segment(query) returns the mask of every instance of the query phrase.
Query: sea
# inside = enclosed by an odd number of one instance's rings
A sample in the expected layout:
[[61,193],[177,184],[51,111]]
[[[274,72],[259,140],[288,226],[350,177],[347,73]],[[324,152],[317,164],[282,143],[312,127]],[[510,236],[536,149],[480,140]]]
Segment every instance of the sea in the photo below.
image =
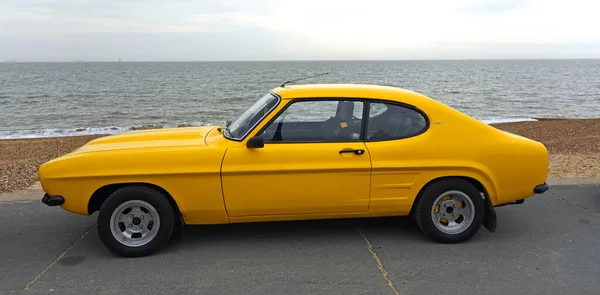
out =
[[222,62],[126,62],[0,63],[0,139],[51,137],[96,134],[112,134],[145,126],[171,127],[175,126],[223,124],[227,120],[232,119],[270,90],[289,80],[325,73],[321,76],[296,82],[296,84],[317,83],[349,83],[372,84],[400,87],[421,93],[444,103],[486,123],[530,121],[546,118],[600,118],[600,59],[583,60],[478,60],[416,61],[302,61]]

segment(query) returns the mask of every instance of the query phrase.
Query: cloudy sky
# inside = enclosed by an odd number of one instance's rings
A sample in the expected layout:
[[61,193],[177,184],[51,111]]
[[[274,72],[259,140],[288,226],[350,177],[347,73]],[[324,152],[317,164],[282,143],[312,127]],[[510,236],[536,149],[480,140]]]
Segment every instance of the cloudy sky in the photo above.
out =
[[20,61],[113,61],[121,57],[124,61],[177,60],[271,60],[365,59],[562,58],[600,58],[600,2],[588,0],[410,0],[365,0],[359,1],[315,0],[118,0],[0,0],[0,61],[12,59]]

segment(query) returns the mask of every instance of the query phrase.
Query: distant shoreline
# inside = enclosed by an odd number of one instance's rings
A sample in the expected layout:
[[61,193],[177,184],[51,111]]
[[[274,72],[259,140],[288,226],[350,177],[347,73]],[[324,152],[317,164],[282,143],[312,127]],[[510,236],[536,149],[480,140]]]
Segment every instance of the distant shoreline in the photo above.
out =
[[[84,134],[64,135],[40,137],[2,138],[0,138],[0,141],[34,140],[53,139],[57,139],[64,138],[62,139],[76,138],[95,137],[93,138],[108,136],[124,132],[141,130],[174,128],[195,127],[207,126],[207,125],[189,125],[171,126],[147,125],[143,125],[138,127],[134,127],[127,129],[121,129],[114,133],[96,133]],[[600,117],[596,118],[530,118],[533,120],[527,121],[514,121],[506,122],[490,123],[487,125],[496,126],[512,126],[532,124],[539,122],[565,121],[582,122],[600,122]],[[217,124],[208,126],[219,126]]]
[[[51,138],[63,138],[101,135],[105,136],[130,131],[150,129],[175,128],[187,127],[208,126],[216,126],[220,124],[175,124],[160,126],[162,125],[154,125],[150,124],[126,127],[114,127],[116,126],[106,127],[78,128],[59,130],[60,129],[36,130],[0,131],[0,140],[34,139]],[[551,121],[578,120],[584,121],[589,120],[600,120],[600,117],[596,118],[516,118],[514,122],[512,118],[495,118],[499,122],[485,123],[494,126],[498,125],[530,122]],[[16,134],[11,137],[6,133],[12,133]],[[24,135],[17,135],[20,133]]]
[[[497,128],[533,139],[543,143],[549,151],[549,178],[558,179],[570,179],[577,178],[596,179],[600,181],[600,131],[600,119],[560,119],[543,119],[539,121],[516,122],[493,124],[489,124]],[[37,181],[37,170],[42,163],[67,153],[85,144],[93,139],[109,135],[80,135],[75,136],[40,138],[0,139],[0,167],[0,192],[11,191],[26,188]]]

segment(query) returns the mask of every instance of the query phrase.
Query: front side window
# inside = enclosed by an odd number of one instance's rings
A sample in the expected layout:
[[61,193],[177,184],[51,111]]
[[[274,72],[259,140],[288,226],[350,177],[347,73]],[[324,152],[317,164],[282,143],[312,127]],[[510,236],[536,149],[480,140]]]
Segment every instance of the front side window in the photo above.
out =
[[259,121],[267,115],[267,113],[277,105],[279,98],[271,93],[270,92],[257,101],[236,119],[232,123],[228,125],[224,132],[224,136],[230,139],[239,140],[243,138]]
[[317,100],[302,100],[293,102],[268,125],[259,135],[264,139],[265,143],[272,142],[340,142],[359,141],[360,137],[362,124],[363,102],[359,101],[347,100],[319,99]]
[[421,113],[411,108],[397,104],[387,103],[370,103],[369,112],[369,116],[367,124],[367,129],[366,140],[371,141],[390,140],[404,138],[416,135],[422,133],[427,127],[427,120]]

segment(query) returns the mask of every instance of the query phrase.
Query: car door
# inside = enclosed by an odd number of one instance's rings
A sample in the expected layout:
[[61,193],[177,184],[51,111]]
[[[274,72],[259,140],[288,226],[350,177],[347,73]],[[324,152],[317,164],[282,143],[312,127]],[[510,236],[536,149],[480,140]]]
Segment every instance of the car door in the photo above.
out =
[[414,107],[395,102],[382,100],[369,102],[366,126],[365,144],[371,156],[372,166],[370,208],[371,212],[393,212],[397,214],[409,213],[413,199],[418,191],[415,184],[423,180],[418,178],[431,167],[435,167],[435,153],[443,148],[443,144],[427,141],[428,133],[426,132],[429,126],[427,119],[423,113]]
[[228,149],[223,160],[222,171],[222,180],[224,199],[229,217],[360,212],[368,211],[369,205],[371,163],[369,154],[361,137],[363,108],[364,102],[358,100],[322,99],[313,100],[299,100],[291,102],[268,124],[257,134],[264,139],[264,147],[259,148],[237,147]]

